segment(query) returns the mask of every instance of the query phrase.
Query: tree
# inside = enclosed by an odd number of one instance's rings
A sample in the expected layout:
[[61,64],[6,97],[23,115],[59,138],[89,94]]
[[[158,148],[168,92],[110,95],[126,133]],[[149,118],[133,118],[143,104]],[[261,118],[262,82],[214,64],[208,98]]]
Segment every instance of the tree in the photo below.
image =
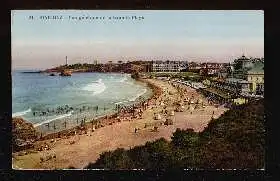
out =
[[147,151],[149,154],[149,164],[148,168],[151,169],[160,169],[169,167],[171,159],[172,152],[171,148],[169,144],[164,138],[161,138],[151,143],[148,142],[145,146],[146,146]]
[[197,142],[198,134],[193,131],[195,130],[192,129],[182,130],[178,128],[177,128],[175,132],[174,132],[172,137],[170,138],[172,139],[171,144],[175,146],[175,147],[184,148],[189,148],[195,146],[196,142]]
[[123,148],[119,148],[112,152],[111,151],[105,152],[100,155],[100,157],[95,164],[89,164],[86,168],[90,169],[94,168],[98,168],[115,169],[121,169],[134,168],[131,166],[133,166],[131,161],[127,154],[127,153]]

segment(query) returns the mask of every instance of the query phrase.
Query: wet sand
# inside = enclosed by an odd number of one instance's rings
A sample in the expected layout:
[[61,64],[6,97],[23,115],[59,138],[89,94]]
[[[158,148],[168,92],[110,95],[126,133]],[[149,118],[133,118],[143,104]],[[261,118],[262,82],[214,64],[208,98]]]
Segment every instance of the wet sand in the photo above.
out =
[[[50,143],[50,139],[42,141],[48,143],[50,150],[38,151],[21,156],[15,155],[13,159],[13,168],[34,169],[56,169],[67,168],[70,166],[77,168],[83,168],[90,162],[94,162],[98,159],[100,154],[105,151],[114,150],[118,148],[123,148],[128,149],[139,145],[143,145],[148,141],[153,141],[162,137],[168,140],[170,140],[173,133],[177,128],[186,129],[191,128],[198,132],[203,130],[211,119],[212,115],[215,119],[228,109],[221,107],[216,108],[214,105],[209,105],[207,100],[195,90],[186,86],[182,86],[178,89],[166,81],[151,79],[147,79],[147,81],[162,88],[163,92],[156,101],[154,105],[150,105],[143,113],[142,118],[133,119],[130,121],[115,121],[110,125],[105,126],[92,131],[88,128],[87,134],[76,135],[65,138],[56,138],[54,143]],[[171,111],[178,107],[174,105],[184,98],[191,98],[195,103],[197,99],[201,99],[205,107],[192,110],[188,109],[189,104],[185,103],[182,112],[175,112],[175,116],[168,116],[163,115],[162,111],[166,105],[166,110]],[[167,116],[173,119],[173,125],[162,125]],[[41,162],[39,158],[45,158],[51,154],[57,156],[46,161]],[[159,120],[154,120],[154,113],[159,113],[162,118]],[[158,127],[158,131],[154,131],[154,126]],[[135,128],[139,129],[135,134]],[[36,144],[43,144],[39,142]]]

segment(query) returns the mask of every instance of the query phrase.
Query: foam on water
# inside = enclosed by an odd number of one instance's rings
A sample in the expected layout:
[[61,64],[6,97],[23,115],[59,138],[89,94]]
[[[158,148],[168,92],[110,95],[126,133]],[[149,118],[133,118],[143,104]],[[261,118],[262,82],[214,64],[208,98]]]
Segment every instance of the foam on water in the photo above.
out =
[[134,101],[139,97],[146,93],[147,89],[143,89],[142,91],[135,96],[129,99],[129,101]]
[[31,112],[31,108],[28,109],[24,111],[18,112],[12,114],[12,117],[16,117],[24,115],[30,112]]
[[96,95],[101,93],[105,91],[106,87],[104,83],[103,84],[102,79],[97,80],[99,81],[95,81],[87,85],[83,88],[83,90],[93,92],[93,95]]
[[52,121],[60,119],[71,116],[73,112],[72,110],[71,112],[63,115],[58,116],[52,119],[46,120],[42,122],[35,124],[34,123],[34,127],[37,127],[44,124],[52,122]]
[[119,102],[114,103],[116,104],[120,104],[128,102],[129,101],[121,101]]
[[118,82],[125,82],[127,79],[128,81],[127,77],[125,77]]
[[[58,121],[58,122],[66,120],[72,123],[76,123],[76,119],[83,117],[90,119],[93,117],[99,116],[115,112],[116,104],[129,105],[140,96],[146,93],[146,91],[149,92],[149,88],[143,84],[138,85],[136,81],[131,78],[129,74],[122,74],[86,73],[76,74],[69,79],[50,79],[47,75],[37,74],[24,74],[18,73],[13,76],[13,93],[12,97],[13,101],[13,117],[18,116],[22,116],[27,121],[32,123],[37,127],[43,124],[51,122],[52,123]],[[63,107],[67,105],[73,108],[74,112],[70,113],[70,112],[59,114],[51,111],[47,115],[43,116],[40,114],[48,109],[55,110],[59,107]],[[94,107],[98,104],[100,108],[96,113]],[[80,111],[83,106],[88,106],[91,108]],[[33,111],[39,113],[34,115],[32,113]],[[103,105],[107,108],[103,111]]]

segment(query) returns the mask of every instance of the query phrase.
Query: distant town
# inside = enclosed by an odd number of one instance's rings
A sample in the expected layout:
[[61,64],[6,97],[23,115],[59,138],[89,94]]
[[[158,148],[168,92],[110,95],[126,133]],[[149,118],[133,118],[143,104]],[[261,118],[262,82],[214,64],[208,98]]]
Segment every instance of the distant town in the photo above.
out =
[[[125,62],[121,61],[115,62],[109,61],[106,63],[100,63],[97,61],[91,64],[85,63],[84,64],[78,63],[69,65],[66,58],[65,64],[60,66],[42,71],[43,72],[54,76],[56,72],[61,72],[61,75],[71,76],[72,73],[81,72],[114,72],[134,74],[136,73],[143,78],[153,77],[164,78],[176,78],[185,84],[189,84],[195,88],[203,88],[202,90],[207,93],[218,97],[223,101],[233,98],[240,97],[244,98],[253,97],[263,97],[264,93],[264,58],[249,58],[244,55],[238,57],[231,63],[197,62],[160,60],[150,61],[129,61]],[[239,103],[244,102],[243,100],[238,99]]]

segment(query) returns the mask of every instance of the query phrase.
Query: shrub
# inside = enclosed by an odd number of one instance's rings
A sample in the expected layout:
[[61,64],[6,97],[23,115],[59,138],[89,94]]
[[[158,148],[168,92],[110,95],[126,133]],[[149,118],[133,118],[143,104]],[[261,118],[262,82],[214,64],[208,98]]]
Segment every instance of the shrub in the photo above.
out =
[[195,145],[198,138],[198,134],[194,132],[194,130],[192,129],[182,130],[178,128],[177,128],[175,132],[173,134],[171,144],[177,147],[183,148],[187,148],[192,147]]

